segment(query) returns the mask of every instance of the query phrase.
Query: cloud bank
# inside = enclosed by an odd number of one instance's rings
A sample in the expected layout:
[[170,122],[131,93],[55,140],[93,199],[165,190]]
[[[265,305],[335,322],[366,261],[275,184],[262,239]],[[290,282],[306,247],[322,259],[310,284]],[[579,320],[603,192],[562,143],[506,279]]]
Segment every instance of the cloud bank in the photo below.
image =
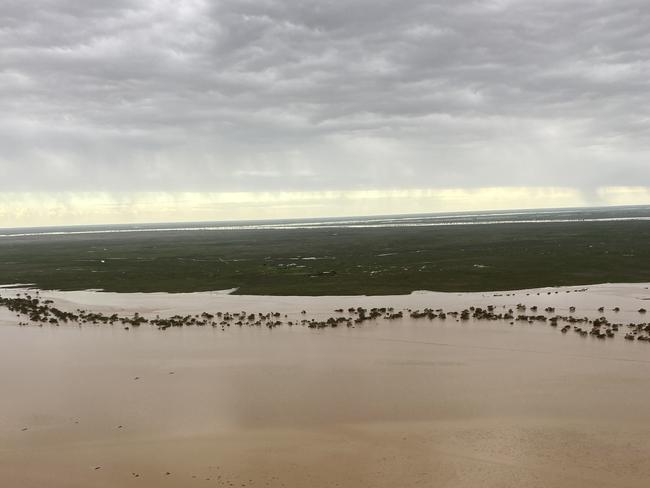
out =
[[399,0],[351,0],[347,1],[273,0],[172,1],[168,0],[3,0],[0,11],[0,192],[295,192],[502,187],[566,187],[584,194],[587,200],[603,186],[650,186],[650,4],[645,0]]

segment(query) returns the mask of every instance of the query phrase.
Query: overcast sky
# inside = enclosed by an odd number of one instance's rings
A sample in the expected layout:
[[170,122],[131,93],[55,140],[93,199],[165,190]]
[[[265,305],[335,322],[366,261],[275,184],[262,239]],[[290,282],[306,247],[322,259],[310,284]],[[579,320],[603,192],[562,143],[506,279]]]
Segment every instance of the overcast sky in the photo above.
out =
[[167,1],[161,0],[1,0],[0,5],[0,207],[0,216],[10,223],[20,219],[6,201],[42,202],[43,194],[79,195],[100,190],[105,195],[170,194],[310,192],[426,189],[435,190],[517,187],[560,188],[577,193],[584,203],[599,202],[603,187],[649,187],[650,183],[650,3],[646,0],[336,0]]

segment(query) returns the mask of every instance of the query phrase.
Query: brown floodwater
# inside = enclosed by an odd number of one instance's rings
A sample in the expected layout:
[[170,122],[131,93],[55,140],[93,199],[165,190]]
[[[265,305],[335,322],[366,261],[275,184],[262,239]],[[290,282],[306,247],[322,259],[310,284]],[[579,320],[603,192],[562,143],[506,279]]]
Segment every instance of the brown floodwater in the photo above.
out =
[[[625,341],[622,334],[608,341],[563,334],[547,325],[417,320],[371,321],[357,327],[316,330],[304,327],[240,328],[184,327],[161,331],[145,326],[129,330],[116,326],[18,327],[16,318],[4,311],[0,315],[0,487],[186,487],[232,486],[243,487],[368,487],[423,486],[468,487],[646,487],[650,485],[650,344]],[[214,297],[215,308],[232,299],[232,312],[245,302],[248,310],[273,311],[273,307],[294,315],[311,304],[320,315],[342,301],[345,307],[355,299]],[[151,300],[126,295],[112,302],[99,293],[97,308],[126,310],[140,302],[148,313],[191,307],[183,297]],[[595,304],[625,304],[623,312],[632,315],[647,293],[641,287],[632,293],[571,297],[588,315]],[[474,304],[478,297],[454,295],[448,302]],[[68,294],[69,305],[89,302],[86,295]],[[532,301],[567,301],[566,296],[527,297]],[[356,301],[391,303],[391,298],[364,297]],[[502,299],[521,302],[524,295]],[[62,293],[51,294],[64,303]]]

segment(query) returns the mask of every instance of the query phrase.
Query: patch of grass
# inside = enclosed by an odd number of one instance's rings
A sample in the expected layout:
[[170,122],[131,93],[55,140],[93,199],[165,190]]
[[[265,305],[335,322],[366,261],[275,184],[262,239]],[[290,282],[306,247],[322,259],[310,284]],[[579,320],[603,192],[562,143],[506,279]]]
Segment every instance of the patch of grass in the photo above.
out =
[[431,227],[306,229],[284,230],[248,230],[70,235],[0,238],[0,283],[32,283],[41,288],[72,290],[95,288],[120,292],[185,292],[237,288],[240,294],[309,295],[403,294],[420,289],[443,291],[471,291],[517,289],[531,287],[588,284],[606,282],[650,282],[650,223],[641,221],[621,221]]

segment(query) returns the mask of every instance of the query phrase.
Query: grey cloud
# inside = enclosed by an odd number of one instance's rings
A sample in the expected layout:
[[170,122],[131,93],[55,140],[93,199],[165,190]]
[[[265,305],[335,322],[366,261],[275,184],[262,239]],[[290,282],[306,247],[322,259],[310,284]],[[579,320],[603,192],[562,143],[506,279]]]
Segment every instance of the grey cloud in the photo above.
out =
[[590,191],[597,186],[650,184],[649,144],[650,6],[645,0],[583,0],[402,1],[374,0],[326,1],[167,1],[45,0],[29,2],[5,0],[0,7],[0,138],[0,191],[87,190],[272,190],[513,185],[570,185]]

